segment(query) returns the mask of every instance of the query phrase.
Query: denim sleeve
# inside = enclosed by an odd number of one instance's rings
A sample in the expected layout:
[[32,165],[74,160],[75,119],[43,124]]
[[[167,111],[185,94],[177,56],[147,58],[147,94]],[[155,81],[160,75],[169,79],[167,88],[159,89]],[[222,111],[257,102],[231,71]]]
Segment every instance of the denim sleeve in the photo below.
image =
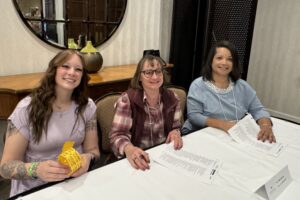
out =
[[264,107],[256,94],[255,90],[249,85],[248,84],[247,93],[248,93],[247,95],[249,100],[248,105],[248,112],[252,115],[255,120],[257,120],[264,117],[269,118],[270,118],[270,114],[266,111]]
[[199,81],[198,82],[197,81],[197,80],[193,82],[190,87],[187,99],[187,116],[190,122],[193,126],[200,127],[204,127],[207,117],[203,115],[203,111],[205,103],[205,96],[203,95],[203,91],[200,86]]

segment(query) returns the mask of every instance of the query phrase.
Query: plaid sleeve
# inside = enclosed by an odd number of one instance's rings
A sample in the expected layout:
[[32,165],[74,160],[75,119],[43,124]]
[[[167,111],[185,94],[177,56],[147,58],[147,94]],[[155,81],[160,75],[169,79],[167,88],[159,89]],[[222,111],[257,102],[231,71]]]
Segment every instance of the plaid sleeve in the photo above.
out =
[[123,93],[122,95],[117,101],[115,105],[115,110],[116,110],[112,124],[111,130],[109,134],[110,143],[113,151],[116,156],[120,158],[122,156],[124,156],[124,147],[128,144],[132,142],[130,142],[131,138],[131,134],[129,130],[131,129],[132,125],[131,110],[130,101],[128,96],[127,93]]
[[180,105],[180,100],[178,96],[174,93],[176,98],[178,99],[178,103],[177,103],[174,115],[173,128],[174,129],[182,128],[181,127],[181,121],[182,113]]

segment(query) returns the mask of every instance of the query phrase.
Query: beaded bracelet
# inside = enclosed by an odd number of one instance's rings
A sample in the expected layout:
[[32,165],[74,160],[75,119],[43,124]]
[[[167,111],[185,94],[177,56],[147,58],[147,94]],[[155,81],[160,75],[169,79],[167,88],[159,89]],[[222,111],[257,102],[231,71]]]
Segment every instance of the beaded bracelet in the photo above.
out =
[[37,168],[39,164],[39,162],[32,162],[29,167],[28,172],[29,176],[35,179],[37,179],[38,178],[36,172]]
[[272,127],[272,124],[268,124],[264,123],[266,124],[261,124],[258,126],[271,127]]

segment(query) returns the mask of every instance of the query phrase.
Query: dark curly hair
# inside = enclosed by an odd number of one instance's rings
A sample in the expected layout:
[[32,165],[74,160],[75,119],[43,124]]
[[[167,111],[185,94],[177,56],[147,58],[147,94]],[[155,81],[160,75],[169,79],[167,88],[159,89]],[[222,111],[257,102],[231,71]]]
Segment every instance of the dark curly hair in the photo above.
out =
[[48,68],[43,78],[41,79],[40,84],[31,94],[31,101],[28,107],[29,119],[29,124],[32,128],[33,140],[36,144],[40,141],[43,131],[47,134],[47,129],[49,120],[53,112],[52,105],[56,97],[55,88],[56,83],[55,79],[57,67],[60,66],[69,59],[72,55],[76,55],[80,58],[83,68],[83,72],[80,84],[75,88],[70,99],[74,100],[77,105],[76,111],[77,119],[80,115],[83,119],[82,114],[88,102],[88,98],[87,89],[89,79],[90,79],[85,69],[85,63],[83,58],[78,51],[74,50],[65,50],[58,53],[49,63]]
[[203,65],[202,74],[204,80],[212,81],[213,80],[212,73],[212,62],[215,55],[217,51],[217,48],[222,48],[222,47],[227,49],[230,51],[232,58],[233,66],[232,70],[229,75],[229,76],[233,82],[236,82],[241,76],[241,68],[240,66],[238,52],[236,48],[231,42],[227,41],[219,41],[211,48],[209,52],[204,66]]

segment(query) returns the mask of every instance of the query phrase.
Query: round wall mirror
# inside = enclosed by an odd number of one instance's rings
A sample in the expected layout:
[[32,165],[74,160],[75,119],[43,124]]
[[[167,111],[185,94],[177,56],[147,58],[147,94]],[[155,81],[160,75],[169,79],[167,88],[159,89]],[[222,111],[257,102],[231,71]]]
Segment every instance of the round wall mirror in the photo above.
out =
[[84,47],[87,40],[91,40],[94,46],[98,46],[108,40],[117,29],[123,18],[128,0],[13,0],[16,9],[24,22],[31,31],[43,41],[53,46],[60,48],[68,48],[68,41],[74,40],[78,47],[80,49]]

